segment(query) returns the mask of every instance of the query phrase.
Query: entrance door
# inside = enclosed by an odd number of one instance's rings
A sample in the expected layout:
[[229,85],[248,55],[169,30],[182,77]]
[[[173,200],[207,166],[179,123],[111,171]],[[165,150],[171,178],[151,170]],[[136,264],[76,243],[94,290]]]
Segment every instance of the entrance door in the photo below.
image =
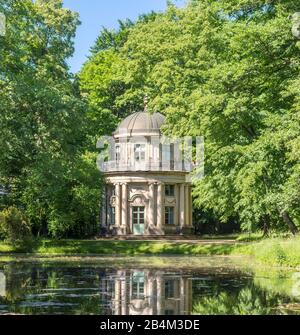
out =
[[143,235],[145,232],[145,207],[133,207],[132,210],[132,214],[133,234],[136,235]]

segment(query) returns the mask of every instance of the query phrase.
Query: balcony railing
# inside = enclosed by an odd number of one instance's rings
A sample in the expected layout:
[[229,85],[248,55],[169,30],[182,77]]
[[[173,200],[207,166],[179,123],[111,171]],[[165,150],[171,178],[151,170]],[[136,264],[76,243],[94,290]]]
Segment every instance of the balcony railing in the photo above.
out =
[[143,162],[139,162],[133,161],[135,162],[124,163],[116,161],[110,161],[106,162],[98,163],[98,166],[101,171],[105,173],[112,172],[129,172],[133,171],[133,172],[137,171],[154,172],[158,171],[167,172],[184,172],[189,173],[193,170],[194,166],[192,163],[179,161],[163,162],[153,162],[147,161]]

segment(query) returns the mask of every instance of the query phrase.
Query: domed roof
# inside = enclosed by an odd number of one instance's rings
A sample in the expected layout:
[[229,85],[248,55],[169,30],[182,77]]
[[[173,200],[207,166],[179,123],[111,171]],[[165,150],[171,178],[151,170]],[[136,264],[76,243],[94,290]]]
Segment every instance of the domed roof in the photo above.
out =
[[121,122],[115,133],[115,136],[122,135],[130,136],[133,135],[146,135],[159,134],[162,126],[165,122],[165,118],[162,114],[158,113],[153,113],[153,114],[143,111],[145,112],[138,112],[130,115]]

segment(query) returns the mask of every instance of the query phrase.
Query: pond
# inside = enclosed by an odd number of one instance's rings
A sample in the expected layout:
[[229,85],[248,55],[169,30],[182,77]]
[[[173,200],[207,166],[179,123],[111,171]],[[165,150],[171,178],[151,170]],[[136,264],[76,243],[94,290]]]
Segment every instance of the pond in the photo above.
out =
[[69,260],[17,259],[0,263],[0,314],[38,314],[144,315],[235,314],[300,314],[300,276],[298,272],[282,271],[271,271],[267,269],[250,270],[220,257],[199,259],[170,257],[165,259],[151,257],[144,259],[86,258]]

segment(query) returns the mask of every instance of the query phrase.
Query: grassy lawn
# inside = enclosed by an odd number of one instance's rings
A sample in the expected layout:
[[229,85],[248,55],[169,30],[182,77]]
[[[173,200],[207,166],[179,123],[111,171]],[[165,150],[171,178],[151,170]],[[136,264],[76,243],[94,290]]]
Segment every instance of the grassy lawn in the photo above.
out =
[[300,267],[300,236],[296,236],[298,237],[282,238],[263,239],[260,242],[250,243],[246,245],[241,245],[233,250],[232,254],[248,255],[254,257],[257,262],[274,266]]
[[226,243],[225,239],[223,243],[216,243],[209,239],[199,242],[189,242],[137,241],[115,241],[109,240],[105,241],[89,240],[36,240],[24,246],[15,247],[0,241],[0,255],[4,256],[13,253],[27,253],[39,255],[123,255],[127,256],[142,255],[189,255],[193,256],[228,255],[240,255],[251,256],[257,262],[274,266],[279,266],[300,267],[300,236],[287,238],[255,239],[251,242],[243,243]]
[[75,255],[79,254],[86,255],[90,254],[105,255],[182,255],[227,255],[231,253],[234,248],[234,244],[214,244],[207,241],[207,244],[202,244],[183,242],[166,242],[144,241],[107,241],[85,240],[37,240],[25,246],[14,247],[9,245],[4,242],[0,243],[0,254],[19,253],[31,253],[44,255],[49,254],[58,255]]

